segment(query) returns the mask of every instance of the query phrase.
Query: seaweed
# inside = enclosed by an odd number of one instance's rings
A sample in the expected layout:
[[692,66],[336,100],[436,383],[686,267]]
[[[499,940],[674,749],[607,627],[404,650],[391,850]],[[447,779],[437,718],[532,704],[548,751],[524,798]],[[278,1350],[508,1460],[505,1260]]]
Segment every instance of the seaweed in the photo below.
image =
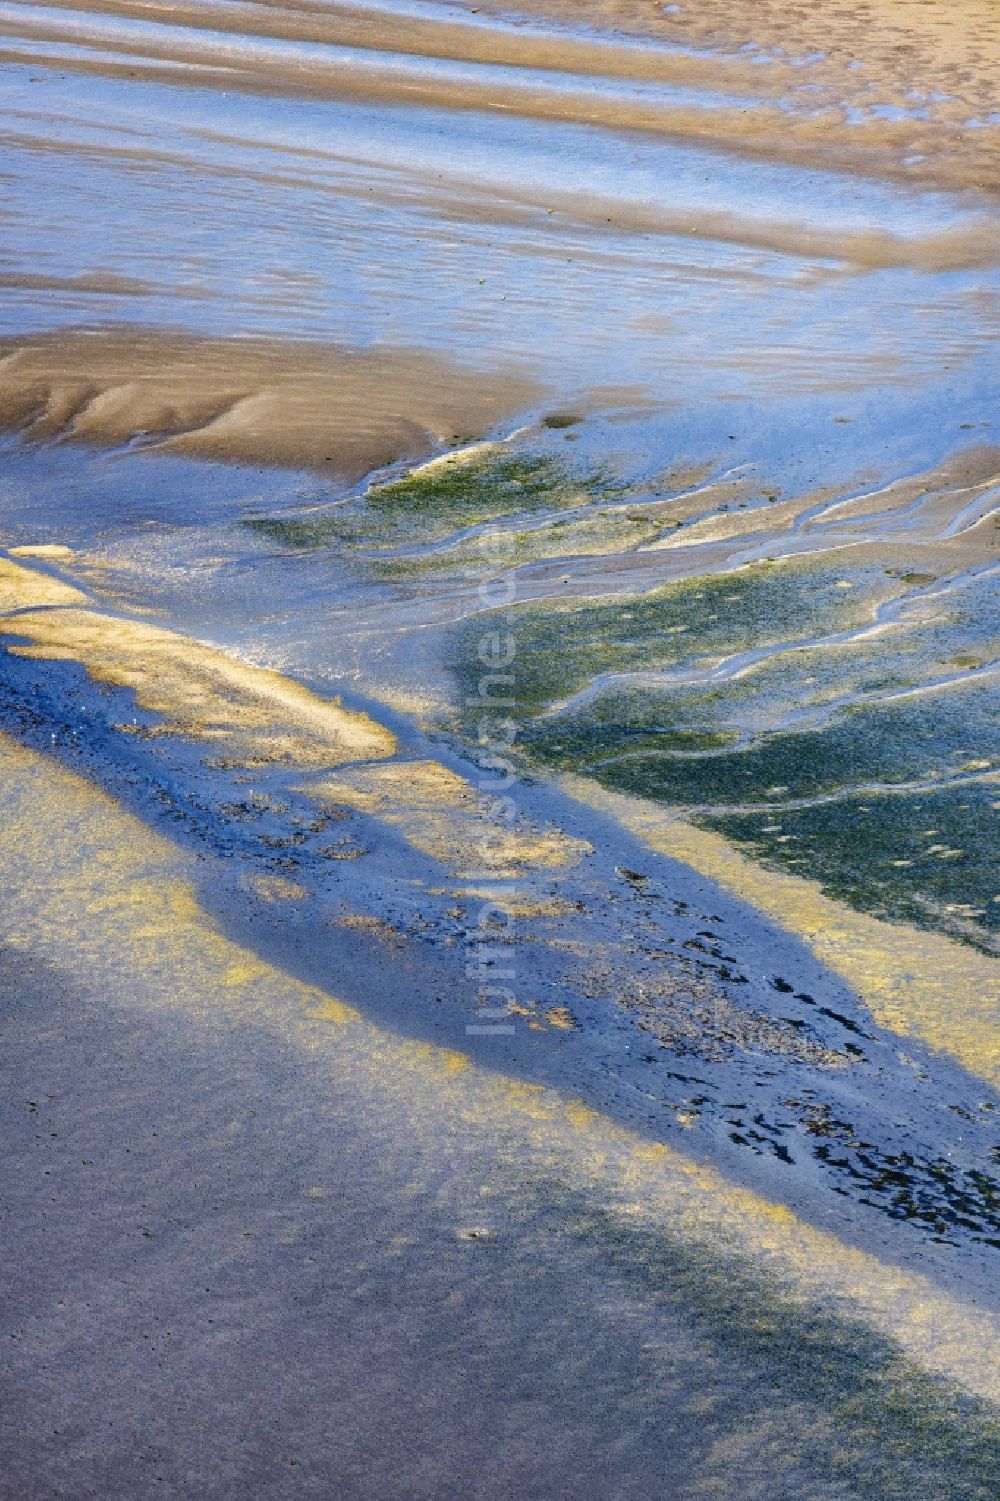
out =
[[[985,572],[954,581],[927,601],[918,593],[927,579],[870,561],[851,568],[793,559],[670,583],[641,596],[528,603],[516,608],[513,703],[504,710],[517,722],[522,763],[589,775],[607,787],[685,809],[694,820],[743,846],[758,860],[818,880],[829,895],[880,917],[935,928],[985,951],[995,950],[1000,922],[992,853],[997,768],[995,687],[982,668],[992,658],[990,578]],[[482,615],[455,631],[449,654],[464,705],[456,724],[468,734],[476,723],[477,641],[485,630]],[[885,605],[892,606],[888,630],[867,630]]]
[[395,479],[373,483],[359,496],[313,508],[308,513],[246,518],[242,524],[284,546],[305,551],[347,544],[357,547],[385,548],[407,543],[426,543],[449,537],[455,530],[521,513],[579,504],[598,480],[594,474],[575,479],[562,464],[542,453],[515,453],[493,444],[440,457]]

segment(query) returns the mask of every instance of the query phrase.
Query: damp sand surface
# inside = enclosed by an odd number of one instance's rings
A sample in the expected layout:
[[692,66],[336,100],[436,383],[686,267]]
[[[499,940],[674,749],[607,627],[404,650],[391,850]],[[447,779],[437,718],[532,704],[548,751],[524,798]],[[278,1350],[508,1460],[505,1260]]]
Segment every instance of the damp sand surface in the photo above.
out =
[[106,3],[0,6],[5,234],[0,317],[0,867],[0,1021],[10,1070],[3,1232],[10,1275],[0,1460],[16,1496],[498,1495],[987,1500],[998,1490],[997,1254],[1000,1249],[996,554],[998,513],[995,18],[984,3],[823,7],[560,5]]

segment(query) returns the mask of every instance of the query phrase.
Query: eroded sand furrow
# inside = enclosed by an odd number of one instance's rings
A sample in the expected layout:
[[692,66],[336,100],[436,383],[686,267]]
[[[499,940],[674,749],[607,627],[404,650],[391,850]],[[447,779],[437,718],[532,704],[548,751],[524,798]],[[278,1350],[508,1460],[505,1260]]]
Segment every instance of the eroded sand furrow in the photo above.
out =
[[[335,4],[308,7],[253,3],[233,5],[146,2],[142,0],[88,0],[84,13],[236,35],[355,47],[359,49],[606,77],[693,84],[717,89],[723,79],[728,87],[761,87],[760,71],[734,59],[710,59],[672,49],[630,44],[628,39],[596,36],[586,40],[557,30],[503,23],[477,24],[456,11],[453,19],[444,19],[440,11],[433,18],[413,12]],[[83,8],[71,0],[43,0],[44,8],[83,15]]]

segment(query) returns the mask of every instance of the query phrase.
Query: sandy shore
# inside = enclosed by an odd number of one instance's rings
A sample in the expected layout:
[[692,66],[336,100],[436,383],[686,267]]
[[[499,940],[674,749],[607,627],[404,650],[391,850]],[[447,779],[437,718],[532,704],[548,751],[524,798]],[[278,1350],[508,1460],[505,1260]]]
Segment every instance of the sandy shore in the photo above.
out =
[[0,273],[0,1029],[6,1062],[0,1499],[325,1498],[715,1497],[727,1501],[992,1501],[997,1491],[1000,1030],[995,582],[1000,469],[996,432],[996,16],[988,3],[668,6],[527,0],[515,14],[488,4],[52,2],[0,5],[5,247]]

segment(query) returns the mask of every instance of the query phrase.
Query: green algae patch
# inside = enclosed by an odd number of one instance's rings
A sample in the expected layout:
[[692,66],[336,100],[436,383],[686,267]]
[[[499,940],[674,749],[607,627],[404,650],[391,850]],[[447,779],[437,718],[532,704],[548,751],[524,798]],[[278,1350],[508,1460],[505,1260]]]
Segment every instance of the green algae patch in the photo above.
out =
[[[934,927],[988,950],[996,950],[1000,918],[995,869],[995,836],[1000,773],[1000,746],[996,745],[994,683],[978,681],[944,690],[848,708],[819,730],[766,734],[750,745],[719,746],[719,733],[702,728],[702,749],[695,748],[690,703],[608,694],[569,717],[527,726],[523,745],[541,761],[565,771],[583,771],[606,787],[690,810],[690,816],[748,848],[755,857],[818,880],[826,893],[880,917]],[[685,715],[691,746],[683,744]]]
[[572,713],[527,728],[526,741],[543,758],[566,770],[577,768],[623,783],[623,789],[688,806],[761,804],[772,808],[795,800],[827,797],[860,785],[898,785],[967,779],[1000,767],[1000,746],[993,745],[995,755],[979,754],[994,738],[995,684],[977,680],[943,689],[843,707],[819,729],[784,729],[748,738],[729,751],[716,749],[725,737],[708,722],[700,730],[712,753],[683,759],[670,755],[679,730],[696,728],[694,714],[707,715],[725,691],[692,697],[610,692]]
[[[997,947],[1000,912],[991,852],[1000,757],[996,733],[996,640],[992,577],[983,569],[945,579],[868,557],[856,563],[790,559],[670,583],[643,595],[526,603],[516,611],[513,705],[505,711],[518,723],[518,752],[525,764],[589,776],[608,789],[675,807],[776,867],[814,878],[830,896],[880,918],[936,929],[989,952]],[[476,637],[484,628],[479,616],[454,633],[450,658],[465,705],[476,703]],[[467,709],[459,721],[468,734],[474,721]],[[924,827],[940,832],[920,842]]]
[[556,462],[548,456],[512,453],[497,445],[485,445],[483,449],[444,456],[414,469],[400,479],[372,487],[367,494],[371,508],[416,514],[423,518],[452,523],[465,524],[545,506],[578,494]]
[[[402,554],[377,561],[378,576],[390,581],[429,578],[435,583],[456,576],[466,578],[478,573],[495,573],[498,564],[508,569],[551,559],[611,555],[634,551],[657,537],[663,529],[662,501],[637,510],[619,503],[589,507],[584,515],[551,514],[541,519],[529,514],[521,527],[514,518],[495,539],[497,546],[484,551],[481,535],[460,535],[445,548],[418,554]],[[589,496],[579,495],[580,503],[589,501]]]
[[698,821],[723,834],[764,864],[808,874],[832,897],[885,919],[935,927],[986,952],[1000,952],[1000,913],[995,866],[998,779],[908,795],[860,793],[805,807],[710,816]]
[[[805,642],[873,622],[877,604],[901,593],[905,587],[875,564],[852,572],[856,587],[843,590],[844,568],[788,560],[778,563],[760,563],[728,573],[675,581],[641,595],[618,596],[587,601],[559,599],[520,607],[517,616],[517,713],[526,718],[547,711],[584,689],[602,674],[655,671],[786,642]],[[474,640],[483,630],[481,616],[458,630],[449,656],[465,696],[478,672]]]
[[361,548],[389,548],[408,543],[429,543],[449,537],[455,530],[518,514],[585,504],[598,480],[593,474],[575,478],[565,467],[544,453],[514,453],[498,443],[489,443],[436,458],[393,480],[371,484],[362,495],[299,515],[247,518],[243,525],[289,548],[311,550],[346,544]]

